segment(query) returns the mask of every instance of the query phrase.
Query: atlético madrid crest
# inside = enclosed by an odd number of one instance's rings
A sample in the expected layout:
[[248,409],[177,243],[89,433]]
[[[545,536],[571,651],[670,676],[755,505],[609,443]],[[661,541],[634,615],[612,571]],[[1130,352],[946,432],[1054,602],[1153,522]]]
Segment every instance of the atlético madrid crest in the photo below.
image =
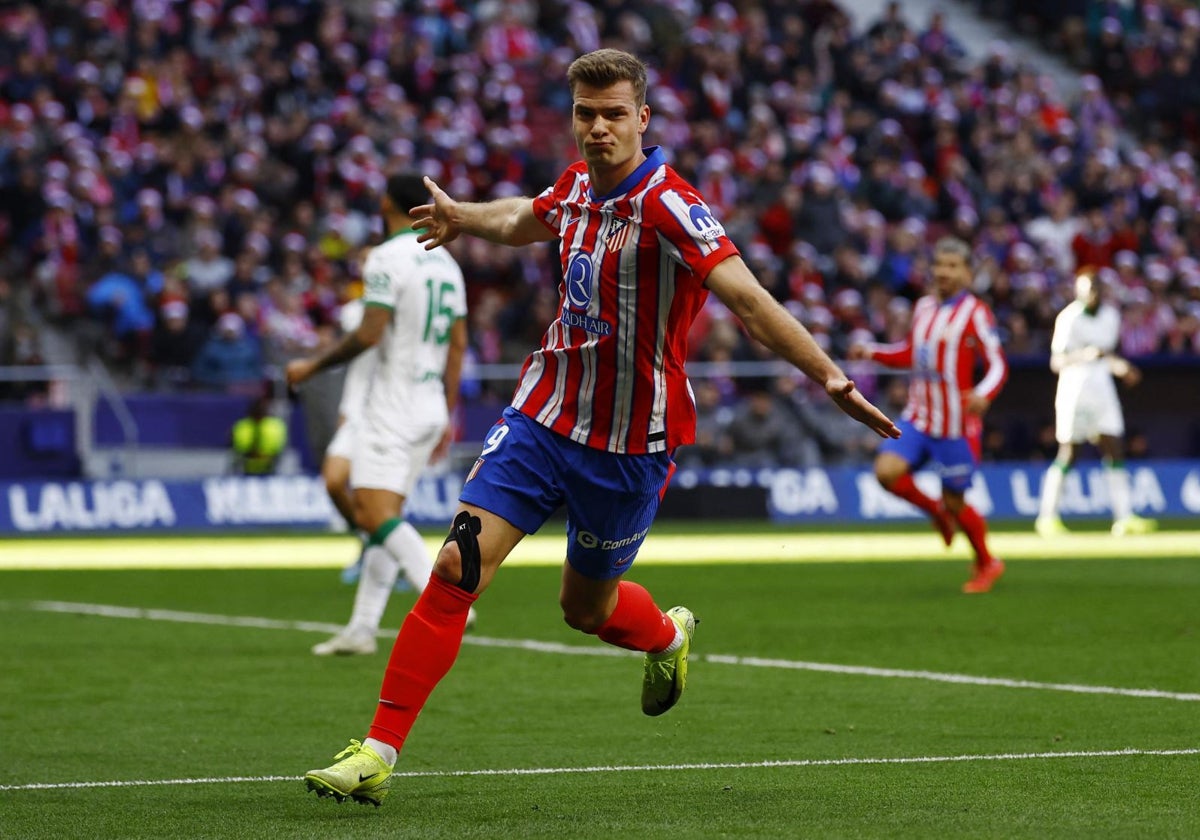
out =
[[631,226],[628,220],[623,218],[614,217],[608,231],[605,236],[605,245],[609,251],[616,251],[621,249],[628,239]]

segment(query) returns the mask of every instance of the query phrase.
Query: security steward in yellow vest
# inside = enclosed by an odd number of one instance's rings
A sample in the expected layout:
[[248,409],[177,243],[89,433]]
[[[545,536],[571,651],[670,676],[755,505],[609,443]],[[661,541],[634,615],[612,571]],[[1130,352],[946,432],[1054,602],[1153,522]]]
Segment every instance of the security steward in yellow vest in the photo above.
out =
[[279,459],[287,445],[288,436],[287,427],[283,420],[268,413],[269,400],[266,396],[254,400],[247,415],[234,424],[231,435],[235,472],[246,475],[268,475],[274,473]]

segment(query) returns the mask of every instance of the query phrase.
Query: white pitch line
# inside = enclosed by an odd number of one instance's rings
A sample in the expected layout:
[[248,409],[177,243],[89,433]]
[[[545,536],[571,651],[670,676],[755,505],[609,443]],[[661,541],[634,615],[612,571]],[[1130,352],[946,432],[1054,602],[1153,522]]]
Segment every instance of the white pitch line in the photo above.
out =
[[[1137,688],[1045,682],[918,670],[911,670],[714,654],[697,655],[696,660],[715,664],[828,673],[896,679],[914,679],[952,684],[1066,692],[1071,693],[1174,700],[1184,702],[1200,702],[1200,693]],[[244,616],[230,616],[157,609],[149,609],[55,601],[35,601],[28,606],[37,611],[93,615],[107,617],[207,624],[211,625],[319,632],[336,632],[342,629],[340,625],[316,622],[290,621]],[[624,657],[642,655],[635,652],[609,647],[571,645],[533,640],[505,639],[466,635],[463,643],[478,646],[525,650],[562,655]],[[397,630],[381,629],[377,635],[383,638],[394,638]]]
[[[393,773],[393,778],[434,778],[496,776],[540,776],[639,772],[729,770],[847,766],[928,764],[997,761],[1018,761],[1075,758],[1141,757],[1147,756],[1166,757],[1200,755],[1200,748],[1166,749],[1125,749],[1028,753],[970,754],[947,756],[882,757],[826,759],[768,760],[753,762],[711,762],[687,764],[627,765],[609,765],[581,767],[485,769],[467,770],[415,771]],[[160,780],[132,780],[0,785],[0,791],[17,791],[154,786],[299,781],[304,777],[271,775],[255,777],[210,777]]]

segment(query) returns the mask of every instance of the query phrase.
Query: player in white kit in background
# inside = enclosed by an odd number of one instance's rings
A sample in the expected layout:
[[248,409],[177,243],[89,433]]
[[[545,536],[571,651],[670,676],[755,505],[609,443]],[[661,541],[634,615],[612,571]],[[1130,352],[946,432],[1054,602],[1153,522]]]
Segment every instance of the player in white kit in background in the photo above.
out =
[[[350,527],[363,540],[363,552],[343,570],[342,579],[344,583],[356,583],[360,576],[363,556],[369,536],[357,526],[354,514],[352,488],[350,481],[351,463],[358,436],[357,431],[370,378],[374,373],[378,350],[372,347],[350,361],[346,368],[339,405],[336,431],[325,451],[322,466],[322,476],[329,496],[336,509]],[[339,325],[343,336],[353,333],[362,321],[364,306],[360,298],[354,298],[344,303],[339,314]]]
[[467,344],[465,287],[460,267],[444,249],[428,253],[418,242],[405,209],[429,199],[420,176],[394,175],[389,178],[381,209],[390,239],[371,250],[363,266],[364,289],[362,321],[334,347],[314,357],[289,362],[286,372],[288,384],[299,385],[317,372],[355,359],[377,345],[377,358],[359,413],[353,420],[350,479],[354,523],[369,535],[350,621],[342,631],[312,649],[318,655],[374,653],[381,619],[397,576],[402,572],[418,592],[424,591],[434,564],[419,533],[403,517],[404,504],[428,461],[445,453],[450,441],[450,417],[457,401],[463,356]]
[[1116,353],[1120,328],[1120,314],[1115,307],[1102,301],[1103,285],[1092,270],[1084,269],[1075,279],[1076,298],[1057,315],[1051,343],[1051,367],[1059,376],[1055,402],[1057,455],[1045,474],[1035,531],[1047,538],[1068,532],[1058,513],[1064,478],[1073,464],[1079,444],[1094,443],[1100,451],[1105,468],[1113,517],[1112,533],[1119,536],[1155,530],[1157,522],[1133,514],[1129,477],[1123,462],[1124,419],[1113,377],[1132,387],[1141,379],[1138,369]]

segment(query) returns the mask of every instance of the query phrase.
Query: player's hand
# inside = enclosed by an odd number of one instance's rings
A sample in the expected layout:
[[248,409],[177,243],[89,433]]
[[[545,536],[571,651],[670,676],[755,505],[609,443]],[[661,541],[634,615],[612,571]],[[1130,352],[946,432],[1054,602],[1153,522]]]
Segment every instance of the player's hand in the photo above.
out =
[[289,387],[294,387],[302,383],[311,377],[315,371],[315,365],[310,359],[297,359],[289,362],[285,368],[285,375],[286,381]]
[[828,395],[844,413],[873,430],[879,436],[889,438],[900,438],[901,432],[890,419],[858,392],[853,382],[845,377],[834,377],[825,382],[825,388]]
[[854,344],[849,347],[847,354],[847,358],[852,361],[869,360],[871,357],[870,349],[864,344]]
[[964,406],[966,411],[970,414],[977,416],[982,416],[990,408],[991,400],[974,392],[969,392],[966,398]]
[[442,436],[430,455],[429,463],[437,463],[447,457],[454,435],[453,428],[447,427]]
[[424,244],[425,250],[430,250],[453,241],[461,234],[461,229],[454,220],[457,202],[446,193],[427,175],[423,180],[432,195],[433,203],[411,208],[409,214],[412,220],[412,227],[420,232],[416,241]]
[[1110,365],[1113,375],[1118,378],[1123,385],[1127,387],[1135,387],[1141,380],[1142,376],[1140,370],[1124,359],[1113,359]]

